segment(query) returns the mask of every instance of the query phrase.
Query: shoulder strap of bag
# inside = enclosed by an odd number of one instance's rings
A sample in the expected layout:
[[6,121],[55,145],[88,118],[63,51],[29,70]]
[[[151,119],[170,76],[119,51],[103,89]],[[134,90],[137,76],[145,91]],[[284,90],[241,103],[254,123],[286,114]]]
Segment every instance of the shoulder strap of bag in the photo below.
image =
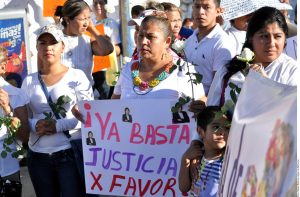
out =
[[[53,104],[53,102],[44,82],[41,77],[40,73],[38,71],[38,78],[40,83],[45,96],[49,105],[52,110],[53,114],[55,115],[56,119],[61,119],[61,118],[55,111],[52,104]],[[72,136],[69,133],[68,129],[67,131],[63,131],[63,133],[67,136],[65,137],[69,138]]]

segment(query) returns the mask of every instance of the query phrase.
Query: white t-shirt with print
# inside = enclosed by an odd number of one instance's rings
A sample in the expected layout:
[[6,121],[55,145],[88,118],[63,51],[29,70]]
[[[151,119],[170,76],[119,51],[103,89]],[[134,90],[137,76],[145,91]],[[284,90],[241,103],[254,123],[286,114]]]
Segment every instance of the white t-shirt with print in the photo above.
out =
[[71,147],[69,140],[62,131],[68,130],[72,136],[72,139],[81,138],[80,130],[81,124],[73,115],[71,111],[72,107],[80,100],[93,100],[92,86],[82,70],[70,68],[59,81],[53,85],[46,87],[53,102],[56,102],[59,97],[63,95],[70,97],[71,101],[63,106],[67,112],[66,113],[66,117],[61,119],[56,120],[56,127],[57,133],[50,135],[44,135],[38,141],[38,135],[36,135],[35,124],[41,119],[45,119],[44,111],[48,113],[52,111],[47,101],[47,99],[42,89],[42,87],[38,78],[38,73],[33,73],[27,76],[24,80],[21,88],[26,92],[30,100],[28,107],[32,114],[29,120],[31,130],[28,144],[30,149],[35,152],[47,153],[51,153],[66,149]]

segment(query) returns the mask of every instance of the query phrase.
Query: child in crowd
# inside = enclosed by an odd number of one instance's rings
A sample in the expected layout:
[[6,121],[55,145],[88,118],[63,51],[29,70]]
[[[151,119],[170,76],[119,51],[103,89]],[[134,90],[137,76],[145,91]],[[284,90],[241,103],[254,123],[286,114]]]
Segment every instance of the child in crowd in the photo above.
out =
[[223,160],[223,154],[224,154],[228,136],[230,127],[230,122],[229,117],[222,114],[220,107],[216,106],[208,106],[199,113],[197,117],[197,132],[201,135],[204,146],[204,153],[200,163],[196,164],[196,171],[195,173],[193,162],[191,162],[195,159],[200,159],[201,155],[202,155],[201,151],[194,151],[196,149],[190,148],[183,154],[181,164],[179,178],[179,188],[183,193],[190,192],[190,196],[201,196],[209,197],[217,195]]

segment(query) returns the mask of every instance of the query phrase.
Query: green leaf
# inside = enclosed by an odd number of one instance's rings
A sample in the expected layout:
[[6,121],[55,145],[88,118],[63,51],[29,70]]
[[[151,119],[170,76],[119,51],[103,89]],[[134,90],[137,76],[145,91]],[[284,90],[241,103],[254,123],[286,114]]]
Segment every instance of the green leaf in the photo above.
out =
[[12,150],[8,145],[5,149],[6,152],[12,152]]
[[222,106],[221,110],[225,116],[227,113],[228,112],[233,112],[234,110],[235,105],[232,100],[227,100],[223,107]]
[[180,96],[178,103],[179,101],[179,104],[183,105],[183,104],[187,103],[186,102],[185,98],[181,97]]
[[169,70],[170,74],[171,73],[178,67],[175,65],[173,65]]
[[232,91],[231,89],[230,94],[231,98],[234,103],[238,102],[237,101],[236,95],[233,89]]
[[200,84],[202,82],[203,76],[201,74],[197,73],[193,73],[194,77],[195,75],[196,80],[196,84]]
[[180,65],[181,61],[181,58],[179,58],[176,63],[178,65]]
[[18,158],[19,155],[17,151],[15,152],[14,152],[11,154],[13,158]]
[[172,113],[176,113],[178,111],[178,107],[177,109],[174,105],[171,109]]
[[57,100],[56,105],[59,105],[60,106],[64,104],[64,96],[60,96]]
[[8,138],[7,139],[7,145],[9,145],[13,144],[14,141],[12,137]]
[[237,87],[234,83],[230,82],[229,85],[229,86],[231,89],[235,89]]
[[223,116],[222,110],[221,112],[214,112],[215,114],[215,118],[218,119],[222,118]]
[[7,156],[7,152],[3,150],[1,153],[1,157],[4,158],[8,157]]
[[187,103],[191,101],[191,97],[187,96],[186,99]]
[[112,73],[116,76],[114,77],[119,77],[120,75],[120,71]]
[[26,151],[23,147],[21,149],[17,151],[19,155],[25,155]]
[[179,102],[178,101],[175,105],[175,106],[177,109],[181,106]]

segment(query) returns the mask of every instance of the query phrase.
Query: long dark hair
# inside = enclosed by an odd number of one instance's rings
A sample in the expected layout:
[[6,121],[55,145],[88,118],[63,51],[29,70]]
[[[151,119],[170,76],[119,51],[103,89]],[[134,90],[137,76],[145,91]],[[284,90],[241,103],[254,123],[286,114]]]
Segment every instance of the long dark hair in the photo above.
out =
[[276,22],[283,32],[284,32],[286,39],[288,35],[288,27],[284,16],[280,11],[275,8],[271,7],[263,7],[254,12],[254,13],[249,22],[247,31],[246,36],[246,40],[243,47],[244,48],[246,47],[252,50],[253,50],[252,39],[255,33],[269,24]]
[[[243,49],[248,48],[253,51],[253,49],[252,40],[255,33],[269,24],[276,22],[278,25],[283,31],[285,35],[286,38],[288,34],[288,29],[286,21],[284,16],[280,11],[275,8],[269,7],[263,7],[254,12],[254,13],[249,22],[246,37],[245,44],[244,42]],[[226,75],[224,77],[224,81],[228,81],[231,76],[240,71],[241,71],[246,68],[247,63],[239,60],[238,60],[236,56],[226,65],[228,71]]]

